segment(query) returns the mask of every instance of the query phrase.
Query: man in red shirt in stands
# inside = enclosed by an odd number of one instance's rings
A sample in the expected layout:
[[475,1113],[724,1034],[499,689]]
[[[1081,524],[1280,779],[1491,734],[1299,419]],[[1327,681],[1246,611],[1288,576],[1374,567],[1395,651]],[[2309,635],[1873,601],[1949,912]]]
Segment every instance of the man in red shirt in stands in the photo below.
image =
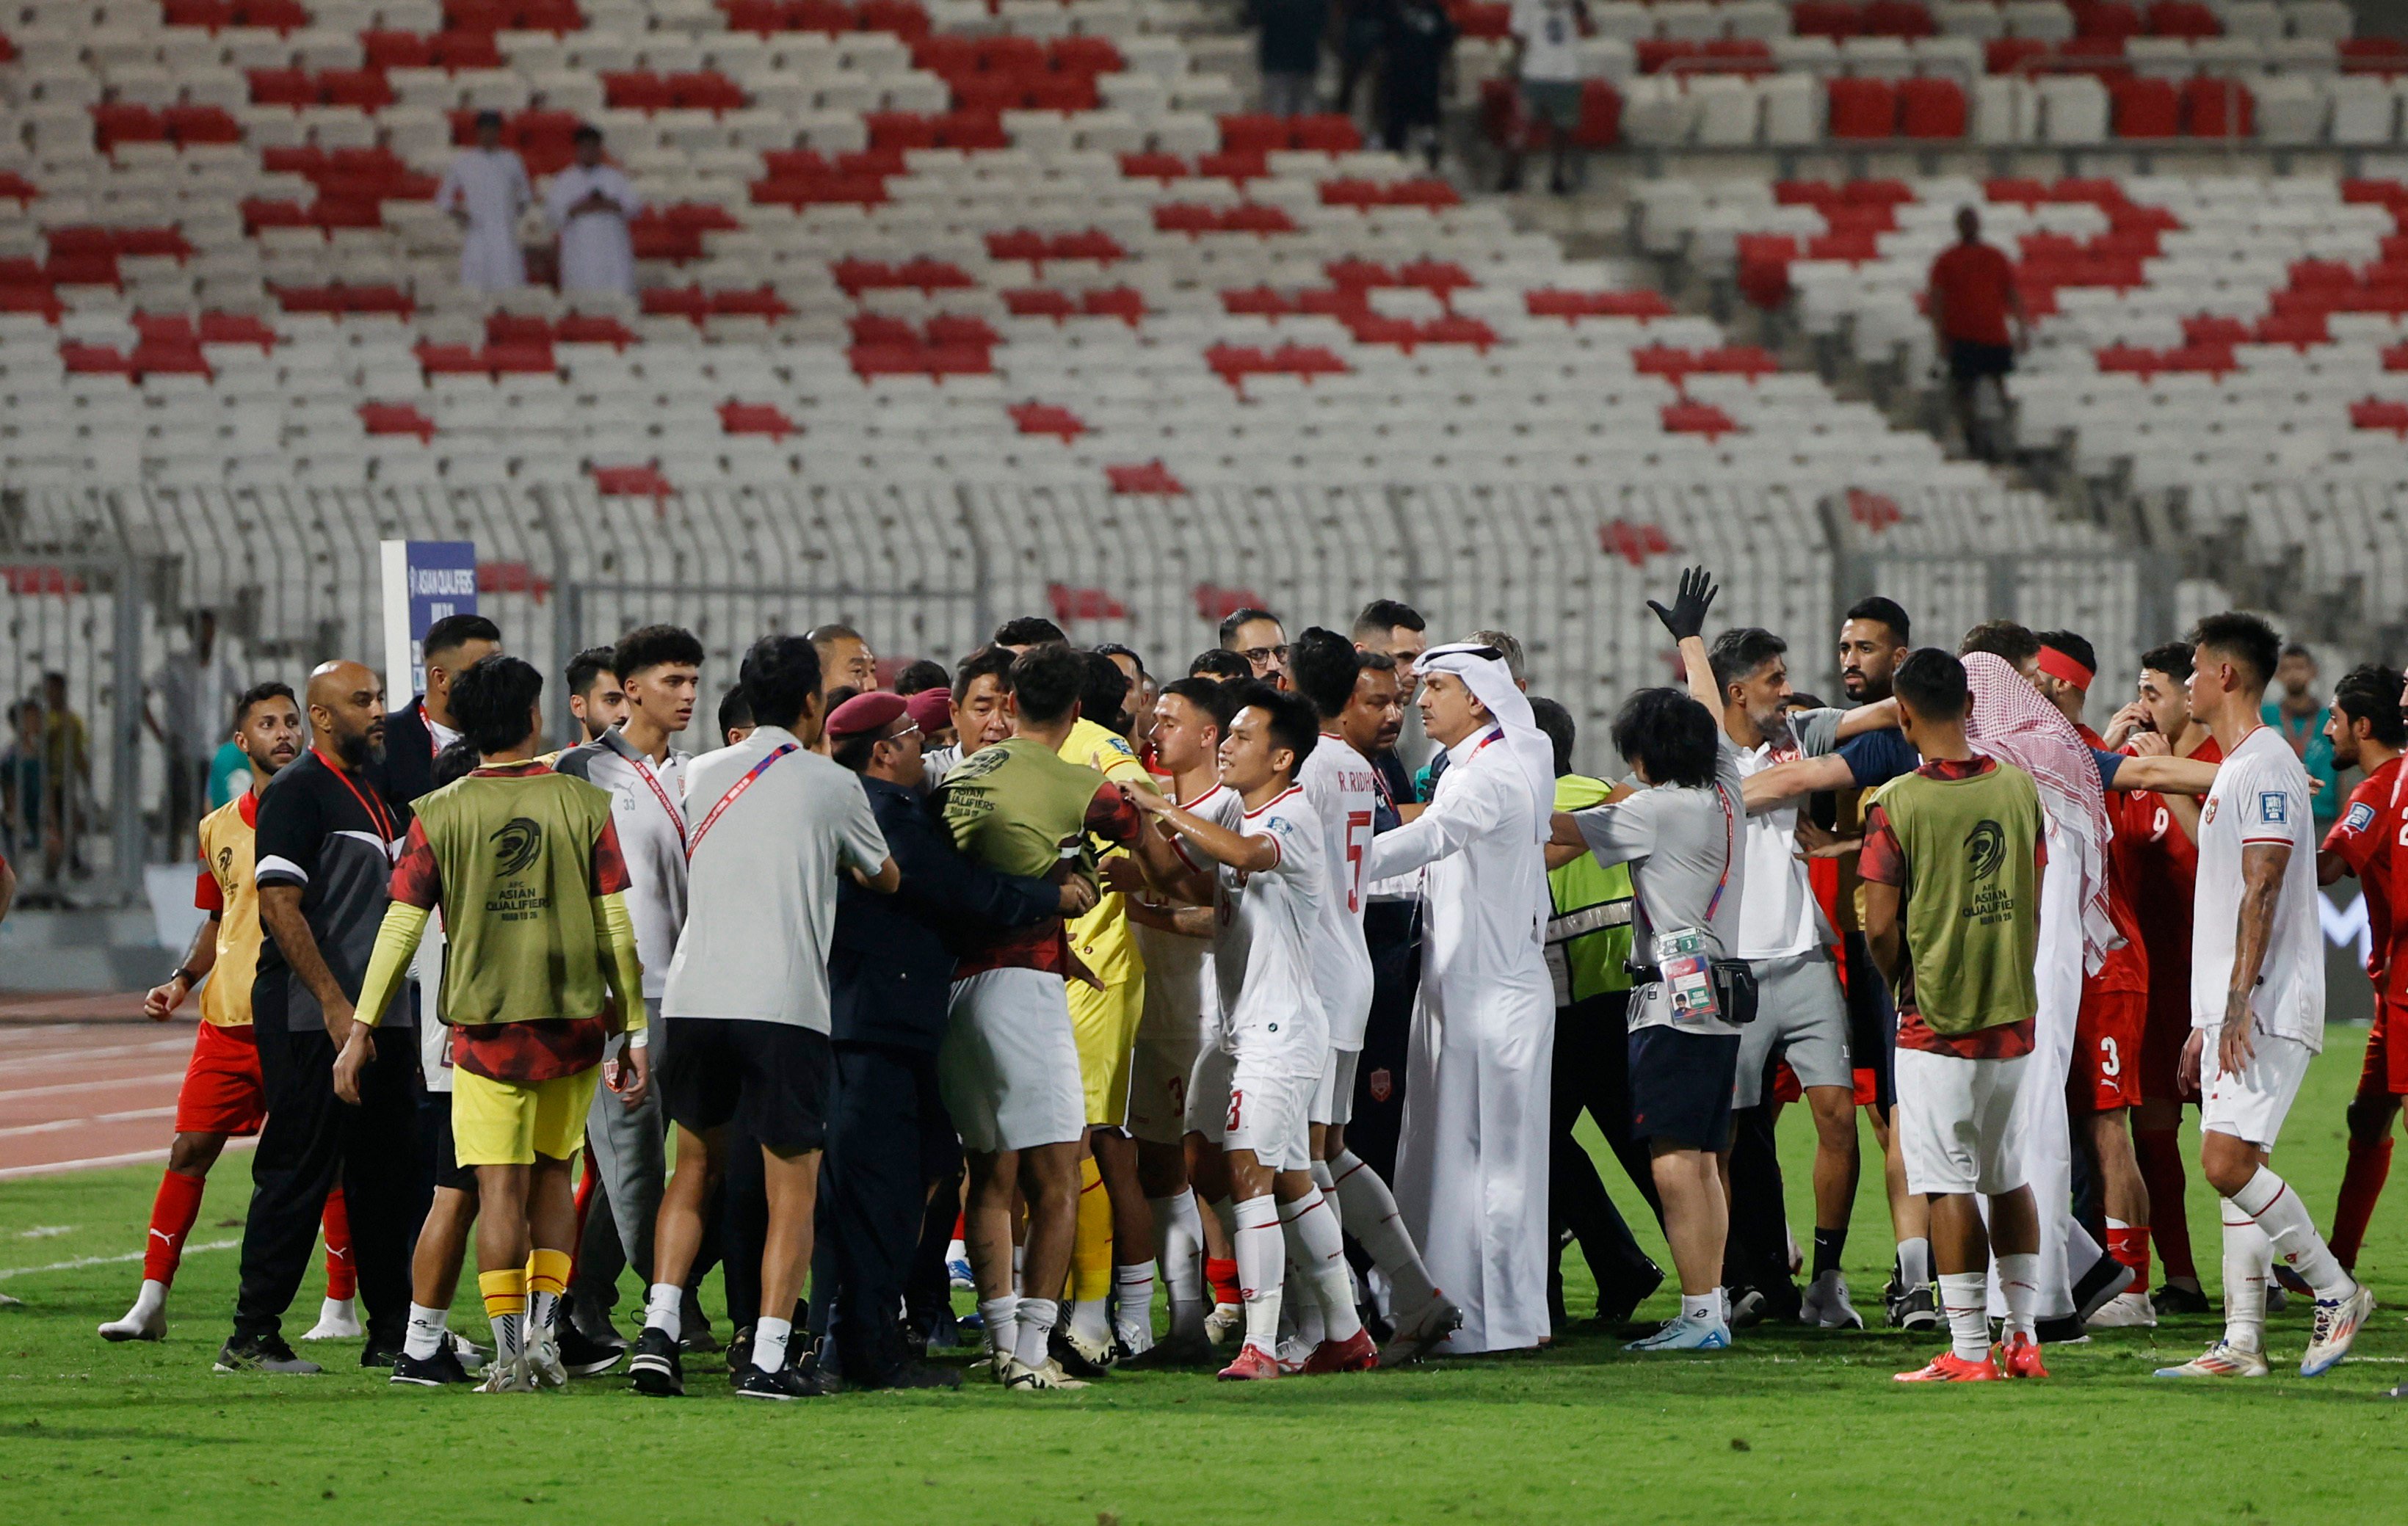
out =
[[[2003,378],[2013,370],[2019,337],[2027,326],[2023,307],[2014,280],[2014,266],[2006,254],[1981,240],[1979,215],[1969,206],[1956,214],[1959,242],[1940,253],[1930,269],[1926,308],[1949,375],[1951,402],[1969,454],[1982,460],[1997,460],[2001,452],[1977,419],[1977,391],[1986,378],[1997,390],[2002,414],[2007,401]],[[2011,313],[2016,329],[2009,330]]]

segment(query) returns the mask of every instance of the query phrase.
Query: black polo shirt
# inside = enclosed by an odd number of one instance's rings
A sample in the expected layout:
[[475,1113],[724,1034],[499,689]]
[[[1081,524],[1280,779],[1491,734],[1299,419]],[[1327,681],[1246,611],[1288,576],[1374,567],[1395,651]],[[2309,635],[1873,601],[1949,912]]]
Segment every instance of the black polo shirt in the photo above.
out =
[[[411,819],[409,808],[385,800],[374,776],[347,774],[314,748],[278,774],[258,799],[255,878],[258,887],[294,886],[302,890],[301,910],[320,952],[341,989],[356,1001],[385,911],[394,863]],[[281,982],[288,1029],[298,1032],[323,1021],[319,1001],[293,971],[272,934],[263,938],[256,982]],[[409,1025],[412,1007],[404,992],[381,1019],[385,1027]]]

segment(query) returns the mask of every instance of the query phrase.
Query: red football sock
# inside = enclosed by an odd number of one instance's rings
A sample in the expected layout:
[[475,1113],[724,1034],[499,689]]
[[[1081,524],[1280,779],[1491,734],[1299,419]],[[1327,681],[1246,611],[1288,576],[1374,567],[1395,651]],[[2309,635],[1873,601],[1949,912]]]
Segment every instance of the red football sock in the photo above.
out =
[[356,1272],[352,1255],[346,1201],[338,1184],[328,1194],[322,1213],[322,1226],[324,1239],[327,1289],[325,1297],[338,1301],[351,1299],[356,1294]]
[[2387,1133],[2378,1141],[2363,1142],[2354,1137],[2348,1141],[2346,1162],[2329,1246],[2344,1270],[2353,1270],[2371,1216],[2386,1179],[2393,1149],[2393,1137]]
[[951,1237],[955,1242],[966,1241],[966,1215],[958,1212]]
[[2169,1279],[2181,1278],[2196,1284],[2199,1278],[2189,1242],[2185,1194],[2186,1184],[2178,1129],[2148,1129],[2134,1127],[2133,1135],[2138,1164],[2151,1201],[2153,1242]]
[[2111,1222],[2107,1229],[2107,1250],[2115,1261],[2132,1271],[2134,1278],[2131,1291],[2141,1292],[2148,1291],[2150,1278],[2149,1229],[2147,1225],[2117,1225]]
[[1238,1264],[1235,1259],[1208,1258],[1205,1262],[1206,1276],[1214,1292],[1216,1304],[1233,1305],[1242,1302],[1238,1282]]
[[206,1177],[165,1171],[153,1205],[144,1260],[144,1279],[172,1286],[185,1240],[197,1216],[205,1190]]

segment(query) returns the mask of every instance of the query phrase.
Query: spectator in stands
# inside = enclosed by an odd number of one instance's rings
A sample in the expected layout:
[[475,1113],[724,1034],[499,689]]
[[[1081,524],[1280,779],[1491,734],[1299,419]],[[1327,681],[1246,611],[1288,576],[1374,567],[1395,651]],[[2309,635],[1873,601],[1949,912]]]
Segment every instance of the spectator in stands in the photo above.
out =
[[1262,110],[1270,115],[1287,117],[1311,114],[1318,109],[1316,85],[1325,36],[1330,24],[1329,0],[1250,0],[1249,9],[1258,29],[1257,59],[1262,78]]
[[[1566,195],[1573,189],[1571,136],[1579,125],[1582,107],[1582,68],[1576,48],[1589,22],[1584,0],[1513,0],[1511,22],[1513,71],[1520,83],[1520,102],[1530,127],[1546,139],[1550,159],[1550,191]],[[1507,154],[1501,189],[1510,193],[1521,189],[1526,138],[1517,134]]]
[[1353,114],[1356,90],[1373,72],[1388,36],[1398,0],[1340,0],[1338,29],[1340,80],[1332,109],[1344,114]]
[[190,646],[169,656],[145,685],[143,725],[165,751],[166,796],[163,829],[169,843],[181,843],[204,811],[214,752],[230,732],[233,705],[249,684],[218,642],[215,611],[203,609],[192,616]]
[[1440,0],[1398,0],[1389,10],[1384,40],[1384,62],[1378,90],[1383,143],[1392,152],[1419,151],[1434,172],[1440,163],[1442,105],[1459,31]]
[[553,178],[545,194],[546,214],[559,233],[559,285],[562,292],[598,292],[632,296],[636,287],[636,269],[630,232],[630,222],[643,211],[644,203],[622,170],[604,162],[602,134],[592,125],[580,125],[571,140],[575,162]]
[[1930,270],[1927,295],[1928,314],[1949,378],[1951,403],[1970,455],[1987,462],[1999,459],[1999,442],[1990,439],[1978,413],[1978,392],[1985,379],[1995,388],[2001,417],[2008,402],[2003,378],[2014,369],[2016,349],[2025,338],[2027,322],[2011,260],[1996,247],[1982,242],[1979,215],[1969,206],[1956,214],[1959,242],[1940,253]]
[[2302,762],[2315,786],[2311,806],[2320,832],[2333,823],[2343,802],[2330,740],[2324,733],[2322,722],[2328,702],[2319,695],[2317,663],[2309,648],[2294,641],[2284,646],[2273,676],[2281,693],[2264,701],[2261,713],[2264,723],[2277,728]]
[[466,234],[461,254],[460,283],[470,291],[494,292],[514,289],[525,283],[523,261],[516,232],[519,216],[535,202],[526,171],[519,154],[502,146],[503,120],[499,111],[480,111],[475,122],[476,146],[456,156],[435,193],[435,206],[450,214]]
[[6,753],[0,753],[0,852],[22,859],[30,858],[43,841],[44,714],[40,701],[28,697],[10,707],[12,737]]
[[89,730],[85,720],[69,707],[65,674],[52,670],[43,676],[43,804],[42,807],[46,876],[55,881],[62,865],[79,877],[90,873],[79,852],[92,778]]

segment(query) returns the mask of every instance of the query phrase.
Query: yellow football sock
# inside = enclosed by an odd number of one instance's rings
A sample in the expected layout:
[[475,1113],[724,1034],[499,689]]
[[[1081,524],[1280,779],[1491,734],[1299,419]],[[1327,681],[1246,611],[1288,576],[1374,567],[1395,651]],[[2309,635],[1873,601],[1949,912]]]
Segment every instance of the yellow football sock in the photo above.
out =
[[1096,1162],[1091,1158],[1082,1162],[1082,1185],[1071,1262],[1070,1295],[1073,1302],[1101,1301],[1109,1296],[1112,1284],[1112,1228],[1111,1204]]
[[571,1258],[566,1252],[536,1248],[532,1252],[525,1272],[525,1288],[530,1294],[549,1293],[556,1296],[565,1292],[572,1267]]
[[523,1268],[508,1268],[494,1271],[480,1272],[479,1277],[480,1289],[489,1319],[524,1314],[529,1274]]

